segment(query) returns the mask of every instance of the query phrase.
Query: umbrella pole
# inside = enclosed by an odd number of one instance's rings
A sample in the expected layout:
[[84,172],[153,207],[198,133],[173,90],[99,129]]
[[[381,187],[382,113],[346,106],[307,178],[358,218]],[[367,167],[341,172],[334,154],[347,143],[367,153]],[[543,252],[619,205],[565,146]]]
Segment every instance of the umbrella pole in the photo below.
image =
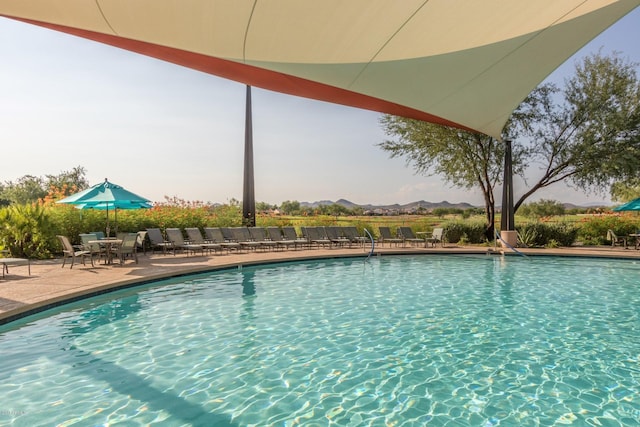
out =
[[106,213],[107,216],[106,221],[106,236],[107,238],[110,237],[110,233],[109,218],[109,211],[108,206],[107,204]]

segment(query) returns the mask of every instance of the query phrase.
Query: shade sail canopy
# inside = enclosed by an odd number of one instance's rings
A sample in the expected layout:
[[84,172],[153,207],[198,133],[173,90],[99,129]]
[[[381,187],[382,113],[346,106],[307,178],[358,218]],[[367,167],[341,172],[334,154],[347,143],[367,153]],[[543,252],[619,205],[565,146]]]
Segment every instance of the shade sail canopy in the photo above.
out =
[[619,206],[613,209],[613,211],[640,211],[640,197],[629,202]]
[[182,0],[64,0],[0,0],[0,15],[105,43],[261,88],[474,130],[499,138],[507,118],[528,93],[556,68],[590,40],[640,4],[640,0],[457,0]]

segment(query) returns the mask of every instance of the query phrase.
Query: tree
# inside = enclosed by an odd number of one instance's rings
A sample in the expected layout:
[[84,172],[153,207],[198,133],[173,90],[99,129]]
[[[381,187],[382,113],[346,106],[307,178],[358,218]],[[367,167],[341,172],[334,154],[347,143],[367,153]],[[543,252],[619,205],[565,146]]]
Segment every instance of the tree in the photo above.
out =
[[528,203],[521,206],[520,213],[525,216],[533,218],[538,218],[551,216],[564,215],[566,211],[565,207],[559,202],[554,200],[541,199],[540,201]]
[[[381,124],[386,134],[398,138],[394,140],[387,140],[377,145],[390,154],[392,158],[403,156],[407,158],[407,164],[412,164],[416,172],[427,176],[440,175],[448,182],[457,187],[469,189],[476,187],[480,188],[484,198],[486,218],[486,236],[492,238],[494,234],[495,210],[494,188],[501,181],[504,152],[504,144],[494,138],[481,134],[411,119],[388,115],[381,117]],[[513,144],[513,169],[515,174],[522,174],[523,168],[521,158],[527,153],[523,146]],[[509,123],[507,129],[512,128]]]
[[[576,74],[567,81],[563,93],[553,84],[541,84],[516,109],[503,129],[503,138],[512,140],[513,158],[513,173],[525,179],[524,173],[536,164],[540,166],[541,175],[513,206],[516,210],[536,191],[562,181],[568,181],[578,188],[588,191],[606,189],[616,180],[632,180],[640,168],[640,88],[635,71],[636,64],[623,60],[615,53],[608,57],[598,54],[586,58],[576,66]],[[484,196],[488,237],[493,237],[495,214],[494,187],[501,182],[504,148],[502,143],[488,136],[408,119],[385,115],[381,120],[384,131],[397,139],[385,141],[378,145],[394,157],[406,157],[408,164],[412,164],[417,173],[442,176],[446,182],[461,188],[479,188]]]
[[281,203],[280,208],[281,212],[286,215],[297,215],[300,213],[301,209],[300,203],[297,201],[285,201]]
[[5,191],[5,187],[1,182],[0,184],[0,207],[7,206],[9,206],[11,202],[6,197],[4,191]]
[[81,166],[78,166],[69,171],[64,171],[57,175],[47,175],[46,185],[49,192],[53,192],[63,197],[65,197],[88,188],[89,187],[89,183],[86,177],[86,172],[85,168]]
[[257,202],[256,205],[256,211],[259,212],[268,212],[274,209],[277,209],[277,206],[274,206],[269,204],[265,202]]
[[640,197],[640,179],[634,179],[630,180],[615,182],[612,184],[610,193],[612,200],[620,202],[625,203]]
[[25,175],[17,180],[15,183],[11,181],[6,181],[1,198],[7,200],[12,204],[21,204],[34,203],[45,197],[47,193],[44,187],[44,182],[42,178],[29,175]]
[[515,210],[529,197],[538,190],[562,181],[568,181],[576,187],[585,191],[605,191],[618,181],[635,183],[640,163],[640,85],[636,73],[637,64],[621,59],[616,52],[610,56],[595,54],[587,57],[577,65],[575,75],[565,82],[565,88],[561,93],[554,85],[546,85],[545,90],[539,92],[535,103],[529,104],[531,117],[536,117],[535,121],[519,122],[524,126],[521,130],[532,145],[529,161],[541,165],[542,175],[520,198],[514,205]]
[[0,204],[25,204],[38,202],[42,200],[51,202],[74,193],[88,188],[88,182],[85,176],[86,171],[83,167],[79,166],[69,171],[64,171],[57,175],[48,175],[44,178],[30,175],[24,175],[15,182],[7,181],[4,186],[0,185]]

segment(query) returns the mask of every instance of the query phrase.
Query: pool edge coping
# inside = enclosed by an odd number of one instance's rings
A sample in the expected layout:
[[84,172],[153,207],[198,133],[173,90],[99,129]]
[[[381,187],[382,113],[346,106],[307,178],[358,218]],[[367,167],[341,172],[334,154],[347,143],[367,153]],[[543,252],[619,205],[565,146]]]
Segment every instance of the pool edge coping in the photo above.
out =
[[[245,266],[253,266],[312,260],[351,258],[362,258],[390,256],[429,255],[484,255],[516,257],[522,254],[500,248],[488,247],[451,247],[433,251],[426,251],[420,248],[397,248],[393,251],[380,248],[372,253],[337,253],[332,255],[328,253],[316,254],[309,253],[293,255],[285,258],[249,259],[224,263],[217,265],[189,266],[141,277],[123,280],[117,280],[92,287],[87,287],[33,303],[29,303],[0,313],[0,326],[61,306],[96,296],[144,285],[156,281],[178,277],[239,268]],[[538,257],[551,256],[583,258],[622,259],[640,260],[638,255],[619,253],[604,253],[600,251],[569,253],[560,249],[519,249],[520,252],[528,257]]]

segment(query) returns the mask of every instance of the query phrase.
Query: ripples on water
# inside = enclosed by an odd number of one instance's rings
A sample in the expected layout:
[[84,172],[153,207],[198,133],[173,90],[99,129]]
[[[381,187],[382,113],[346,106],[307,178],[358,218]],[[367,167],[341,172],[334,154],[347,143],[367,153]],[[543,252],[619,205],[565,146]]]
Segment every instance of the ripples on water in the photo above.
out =
[[285,264],[225,271],[175,280],[79,302],[46,316],[28,318],[0,329],[0,395],[5,396],[0,411],[0,423],[29,426],[70,425],[172,425],[230,426],[265,425],[416,426],[425,425],[488,426],[586,425],[601,426],[640,425],[640,291],[640,264],[632,261],[549,258],[423,256],[341,260]]

